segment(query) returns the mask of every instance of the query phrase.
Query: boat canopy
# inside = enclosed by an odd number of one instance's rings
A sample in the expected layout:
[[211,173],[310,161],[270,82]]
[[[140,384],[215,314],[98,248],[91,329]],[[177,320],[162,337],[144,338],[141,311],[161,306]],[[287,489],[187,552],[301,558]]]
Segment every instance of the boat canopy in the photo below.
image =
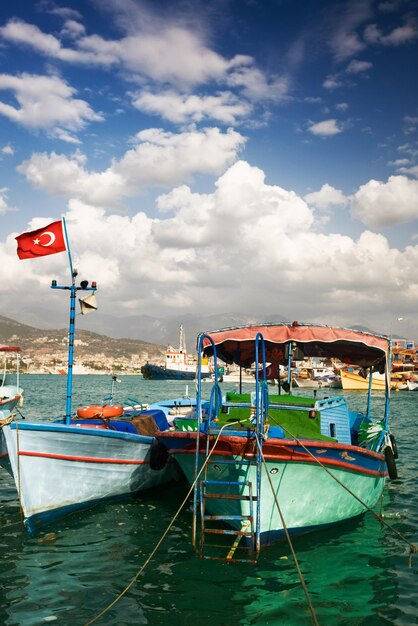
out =
[[[202,343],[203,351],[206,356],[212,356],[214,352],[212,341],[216,347],[216,355],[223,361],[229,364],[235,363],[243,367],[250,367],[255,360],[255,340],[258,333],[263,335],[267,362],[285,365],[287,361],[290,342],[294,350],[292,359],[301,359],[308,357],[337,358],[343,362],[364,367],[370,367],[383,373],[390,349],[390,341],[388,337],[350,329],[331,326],[309,324],[294,322],[292,323],[252,325],[225,329],[204,333]],[[261,343],[259,355],[261,356]]]
[[16,346],[14,346],[0,345],[0,352],[20,352],[21,350],[21,348]]

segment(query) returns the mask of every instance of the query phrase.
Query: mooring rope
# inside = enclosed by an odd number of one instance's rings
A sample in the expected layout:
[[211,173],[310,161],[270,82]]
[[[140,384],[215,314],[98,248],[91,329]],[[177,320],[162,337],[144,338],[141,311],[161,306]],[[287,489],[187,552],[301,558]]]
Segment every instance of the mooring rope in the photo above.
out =
[[11,423],[14,419],[14,415],[10,415],[5,418],[1,418],[0,421],[0,427],[2,427]]
[[363,506],[380,522],[409,546],[410,552],[407,566],[412,567],[412,555],[418,552],[418,548],[396,529],[391,526],[384,520],[382,516],[378,514],[362,500],[331,472],[294,434],[289,431],[290,430],[279,423],[279,422],[269,415],[269,418],[286,431],[290,436],[293,439],[324,469],[324,471],[328,474]]
[[273,496],[281,521],[286,537],[286,539],[289,545],[295,565],[307,602],[309,610],[311,614],[312,622],[315,626],[319,626],[319,625],[313,605],[311,601],[309,592],[299,564],[295,549],[291,540],[289,532],[274,489],[271,478],[257,433],[255,433],[257,445],[262,459],[263,464],[271,489]]
[[[115,605],[129,590],[137,580],[156,553],[166,537],[180,513],[186,504],[196,484],[207,464],[215,448],[223,429],[231,423],[225,425],[219,430],[214,443],[204,463],[196,476],[179,508],[170,522],[164,532],[151,552],[141,567],[124,589],[117,597],[98,614],[92,619],[85,623],[84,626],[89,626],[97,621]],[[232,424],[238,423],[237,421]]]

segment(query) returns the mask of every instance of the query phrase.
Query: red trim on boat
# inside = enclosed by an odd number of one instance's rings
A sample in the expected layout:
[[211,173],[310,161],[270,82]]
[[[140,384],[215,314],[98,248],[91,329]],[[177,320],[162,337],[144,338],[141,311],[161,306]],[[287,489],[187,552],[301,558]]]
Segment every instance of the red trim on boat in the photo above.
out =
[[[275,455],[264,454],[264,458],[270,462],[289,463],[311,463],[318,464],[317,461],[326,467],[328,466],[342,469],[365,475],[380,477],[387,476],[389,472],[381,472],[364,468],[345,462],[334,459],[328,459],[319,457],[313,458],[306,454],[302,455],[302,454],[295,455],[289,454],[279,454]],[[195,449],[170,449],[168,452],[174,456],[184,454],[195,455]],[[240,456],[223,451],[216,450],[213,454],[219,456],[227,457]],[[246,459],[254,458],[254,454],[245,454],[241,456]]]
[[132,465],[149,465],[149,461],[138,460],[120,459],[113,459],[97,457],[82,457],[72,456],[53,454],[34,452],[30,452],[19,450],[19,456],[25,456],[47,458],[70,461],[93,463],[125,464]]
[[20,399],[21,396],[18,394],[13,397],[4,399],[0,401],[0,406],[6,405],[9,403],[17,400]]

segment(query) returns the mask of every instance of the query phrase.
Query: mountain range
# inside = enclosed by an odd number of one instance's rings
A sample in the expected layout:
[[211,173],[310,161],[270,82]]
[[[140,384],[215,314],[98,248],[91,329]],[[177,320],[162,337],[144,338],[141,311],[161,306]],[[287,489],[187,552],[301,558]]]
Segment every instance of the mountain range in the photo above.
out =
[[[68,329],[41,329],[20,323],[4,316],[0,316],[0,344],[20,346],[24,357],[34,355],[47,358],[52,356],[56,356],[62,352],[66,360],[68,333]],[[114,338],[84,330],[78,329],[76,333],[76,343],[75,352],[77,357],[82,357],[100,355],[104,355],[109,358],[115,359],[123,357],[128,358],[134,355],[147,354],[146,358],[160,360],[165,350],[165,346],[155,343],[126,338]]]
[[[76,333],[76,338],[83,340],[89,339],[89,343],[93,342],[98,349],[100,341],[106,343],[114,343],[129,349],[129,354],[135,347],[138,353],[144,351],[154,351],[152,347],[160,352],[163,347],[169,345],[178,346],[180,325],[182,323],[188,351],[195,352],[196,338],[200,331],[209,331],[234,326],[267,322],[278,322],[287,321],[284,316],[276,315],[263,318],[235,313],[201,316],[185,315],[179,320],[178,315],[161,318],[148,315],[137,315],[123,318],[115,333],[114,320],[98,314],[94,321],[95,332],[77,328]],[[68,329],[40,329],[0,315],[0,342],[5,344],[15,342],[23,348],[28,347],[27,344],[46,336],[59,339],[68,335]]]
[[[129,356],[133,354],[148,353],[150,359],[161,358],[167,345],[179,346],[179,326],[183,324],[187,350],[191,353],[195,352],[196,338],[199,332],[242,325],[269,322],[280,322],[289,321],[282,314],[270,315],[263,318],[237,313],[226,313],[222,314],[201,316],[183,315],[181,320],[175,315],[163,318],[147,315],[139,315],[123,318],[120,324],[120,331],[108,334],[111,325],[114,329],[114,320],[112,323],[103,316],[96,316],[97,333],[77,328],[76,337],[80,344],[76,350],[81,356],[86,349],[92,354],[99,353],[109,353],[115,356]],[[68,329],[40,329],[0,315],[0,344],[17,344],[24,350],[33,350],[35,343],[41,350],[42,342],[47,343],[63,344],[68,336]],[[367,327],[353,326],[356,330],[371,331]]]

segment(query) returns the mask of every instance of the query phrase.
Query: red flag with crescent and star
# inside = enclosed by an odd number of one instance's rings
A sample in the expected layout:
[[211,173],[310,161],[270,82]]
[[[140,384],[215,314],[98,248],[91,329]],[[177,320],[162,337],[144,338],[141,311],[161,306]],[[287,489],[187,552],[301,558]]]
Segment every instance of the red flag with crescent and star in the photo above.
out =
[[63,230],[62,221],[60,220],[34,231],[24,233],[16,237],[18,247],[17,248],[18,257],[21,259],[35,258],[66,251],[66,247]]

